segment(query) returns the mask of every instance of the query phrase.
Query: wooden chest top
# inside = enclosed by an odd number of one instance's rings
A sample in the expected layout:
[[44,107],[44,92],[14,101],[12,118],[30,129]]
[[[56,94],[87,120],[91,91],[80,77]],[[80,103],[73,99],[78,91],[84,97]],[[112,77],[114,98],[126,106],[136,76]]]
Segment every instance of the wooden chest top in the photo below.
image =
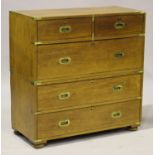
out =
[[103,15],[124,14],[140,13],[143,12],[135,9],[131,9],[122,7],[114,6],[109,6],[111,7],[106,7],[88,8],[79,8],[61,9],[50,9],[42,10],[44,9],[38,10],[30,10],[16,11],[17,13],[37,19],[47,19],[63,17],[69,17],[82,16],[99,15]]

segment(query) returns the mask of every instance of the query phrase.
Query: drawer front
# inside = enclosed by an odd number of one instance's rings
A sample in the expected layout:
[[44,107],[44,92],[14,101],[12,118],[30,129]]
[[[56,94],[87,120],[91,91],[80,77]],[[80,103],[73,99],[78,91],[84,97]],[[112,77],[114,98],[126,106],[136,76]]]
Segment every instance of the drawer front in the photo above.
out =
[[112,16],[99,16],[95,18],[95,38],[106,37],[114,36],[115,38],[118,35],[124,35],[135,34],[144,33],[144,15],[142,14],[140,15],[130,15]]
[[91,38],[92,28],[91,17],[90,18],[86,17],[88,18],[83,18],[65,19],[58,19],[52,20],[38,21],[38,40],[41,41],[62,41],[78,39],[81,40],[90,40]]
[[131,101],[120,103],[101,106],[96,106],[92,108],[75,109],[68,111],[59,112],[46,114],[38,115],[38,138],[41,139],[45,139],[58,137],[63,135],[67,136],[68,135],[75,135],[81,132],[87,131],[85,132],[87,132],[95,130],[99,131],[105,129],[118,127],[132,125],[135,123],[140,121],[140,101],[138,100],[134,100],[136,101]]
[[141,75],[128,75],[130,76],[125,76],[119,77],[94,80],[76,82],[52,85],[39,86],[38,89],[38,111],[59,110],[63,108],[80,107],[80,106],[91,105],[98,103],[98,104],[103,103],[101,104],[108,102],[106,101],[114,102],[118,100],[127,100],[133,98],[139,97],[141,92]]
[[75,43],[54,45],[38,46],[38,79],[47,79],[64,77],[68,77],[70,78],[95,73],[118,71],[141,68],[143,59],[144,37],[132,37],[134,38],[118,39],[101,41],[97,41],[93,43],[89,42],[85,43]]

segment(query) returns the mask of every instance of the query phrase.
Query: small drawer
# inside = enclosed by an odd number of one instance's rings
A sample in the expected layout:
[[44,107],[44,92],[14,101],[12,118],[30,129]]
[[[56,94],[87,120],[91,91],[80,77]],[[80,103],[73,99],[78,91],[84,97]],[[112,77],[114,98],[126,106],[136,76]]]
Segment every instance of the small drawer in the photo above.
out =
[[127,70],[135,69],[143,67],[143,51],[144,37],[130,37],[132,38],[114,39],[112,40],[96,41],[92,43],[91,42],[77,43],[49,45],[43,46],[38,46],[38,60],[37,67],[38,79],[52,79],[67,77],[71,79],[72,78],[84,76],[88,76],[93,73],[100,73]]
[[59,110],[63,108],[80,107],[80,106],[97,104],[109,102],[114,102],[120,100],[127,100],[133,98],[139,97],[140,96],[141,88],[140,84],[142,79],[141,75],[128,75],[130,76],[125,76],[112,78],[100,79],[84,81],[68,83],[64,84],[49,85],[41,86],[38,87],[38,111]]
[[140,15],[135,14],[137,15],[124,15],[106,16],[97,16],[95,19],[95,38],[110,37],[116,37],[120,35],[128,35],[135,34],[144,33],[144,14],[138,14]]
[[55,42],[60,41],[64,41],[66,42],[68,40],[72,41],[75,40],[90,40],[91,38],[92,28],[91,17],[85,17],[81,18],[63,19],[58,19],[48,20],[38,21],[38,41],[53,41]]
[[132,125],[140,121],[140,100],[133,100],[135,101],[130,101],[126,102],[116,103],[108,105],[102,105],[98,106],[79,109],[74,109],[60,112],[44,114],[41,114],[37,116],[38,128],[38,139],[49,139],[47,138],[53,139],[57,137],[62,136],[66,137],[70,135],[77,135],[81,133],[89,132],[94,131],[101,131],[107,129],[115,128]]

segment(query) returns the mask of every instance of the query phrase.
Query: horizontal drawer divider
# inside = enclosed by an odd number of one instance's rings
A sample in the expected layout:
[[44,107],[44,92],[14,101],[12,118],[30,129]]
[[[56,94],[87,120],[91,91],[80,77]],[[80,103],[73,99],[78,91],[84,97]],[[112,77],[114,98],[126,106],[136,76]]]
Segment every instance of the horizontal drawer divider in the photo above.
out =
[[35,112],[34,115],[38,115],[43,114],[52,113],[65,111],[72,110],[81,109],[91,107],[89,108],[97,106],[101,106],[106,105],[104,106],[111,104],[115,104],[123,102],[136,100],[140,100],[143,98],[140,96],[138,97],[130,98],[123,100],[111,101],[107,101],[103,103],[96,103],[92,105],[93,104],[89,105],[85,105],[81,106],[82,105],[79,106],[66,108],[62,108],[58,110],[54,110],[44,111]]
[[104,37],[97,37],[95,40],[97,41],[104,40],[117,39],[125,38],[136,37],[137,36],[142,37],[146,35],[142,33],[141,34],[137,34],[125,35],[116,36]]
[[123,35],[117,36],[103,37],[98,38],[94,39],[94,38],[91,39],[85,38],[85,40],[82,40],[78,38],[73,41],[72,39],[72,41],[66,40],[51,41],[36,41],[31,44],[33,44],[37,46],[40,45],[56,44],[58,44],[70,43],[79,42],[85,42],[94,41],[107,40],[114,39],[127,38],[139,36],[141,37],[146,35],[142,33],[141,34],[137,34]]
[[41,80],[34,80],[30,82],[35,86],[47,85],[51,84],[66,83],[80,81],[91,80],[95,78],[96,79],[108,78],[115,77],[123,76],[127,75],[142,74],[143,74],[143,69],[136,69],[132,70],[120,71],[112,72],[96,73],[91,73],[87,75],[81,75],[78,77],[76,76],[75,78],[71,78],[71,79],[68,77],[61,78],[57,79]]
[[75,39],[74,41],[72,40],[73,41],[65,40],[51,41],[37,41],[32,43],[32,44],[37,45],[44,45],[57,44],[64,44],[69,43],[82,42],[90,42],[91,40],[92,39],[88,39],[86,38],[85,40],[77,39],[79,38]]

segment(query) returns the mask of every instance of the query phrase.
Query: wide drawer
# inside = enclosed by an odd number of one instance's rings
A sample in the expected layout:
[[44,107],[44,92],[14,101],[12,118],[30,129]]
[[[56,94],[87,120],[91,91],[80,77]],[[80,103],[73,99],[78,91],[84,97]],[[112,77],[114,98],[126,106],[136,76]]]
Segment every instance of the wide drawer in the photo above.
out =
[[96,38],[109,37],[114,36],[112,37],[117,37],[117,35],[128,35],[135,34],[144,33],[144,14],[139,14],[134,15],[121,15],[107,16],[99,16],[95,18],[95,40]]
[[92,28],[91,17],[86,17],[84,18],[78,18],[58,19],[48,20],[38,21],[38,40],[41,41],[55,41],[53,42],[60,41],[65,41],[66,43],[66,40],[90,40],[91,38]]
[[66,111],[59,112],[46,114],[39,115],[37,116],[38,128],[38,138],[41,139],[49,139],[58,137],[63,135],[66,137],[69,135],[76,135],[81,133],[85,133],[93,131],[98,131],[107,129],[120,127],[125,126],[132,125],[136,123],[139,123],[140,119],[140,100],[133,100],[135,101],[130,101],[121,103],[117,103],[108,105],[91,107],[87,108],[79,109],[74,109]]
[[38,89],[38,111],[60,110],[63,108],[79,107],[84,106],[97,104],[109,102],[114,102],[118,100],[127,100],[133,98],[140,97],[141,95],[141,75],[129,75],[127,76],[117,77],[113,78],[99,79],[69,83],[60,84],[52,85],[39,86]]
[[143,59],[144,37],[131,37],[133,38],[128,38],[109,40],[90,42],[80,43],[60,44],[54,45],[38,46],[38,65],[37,67],[38,79],[48,79],[66,77],[70,78],[79,76],[88,75],[88,76],[93,73],[98,73],[118,71],[133,69],[142,68],[143,64]]

